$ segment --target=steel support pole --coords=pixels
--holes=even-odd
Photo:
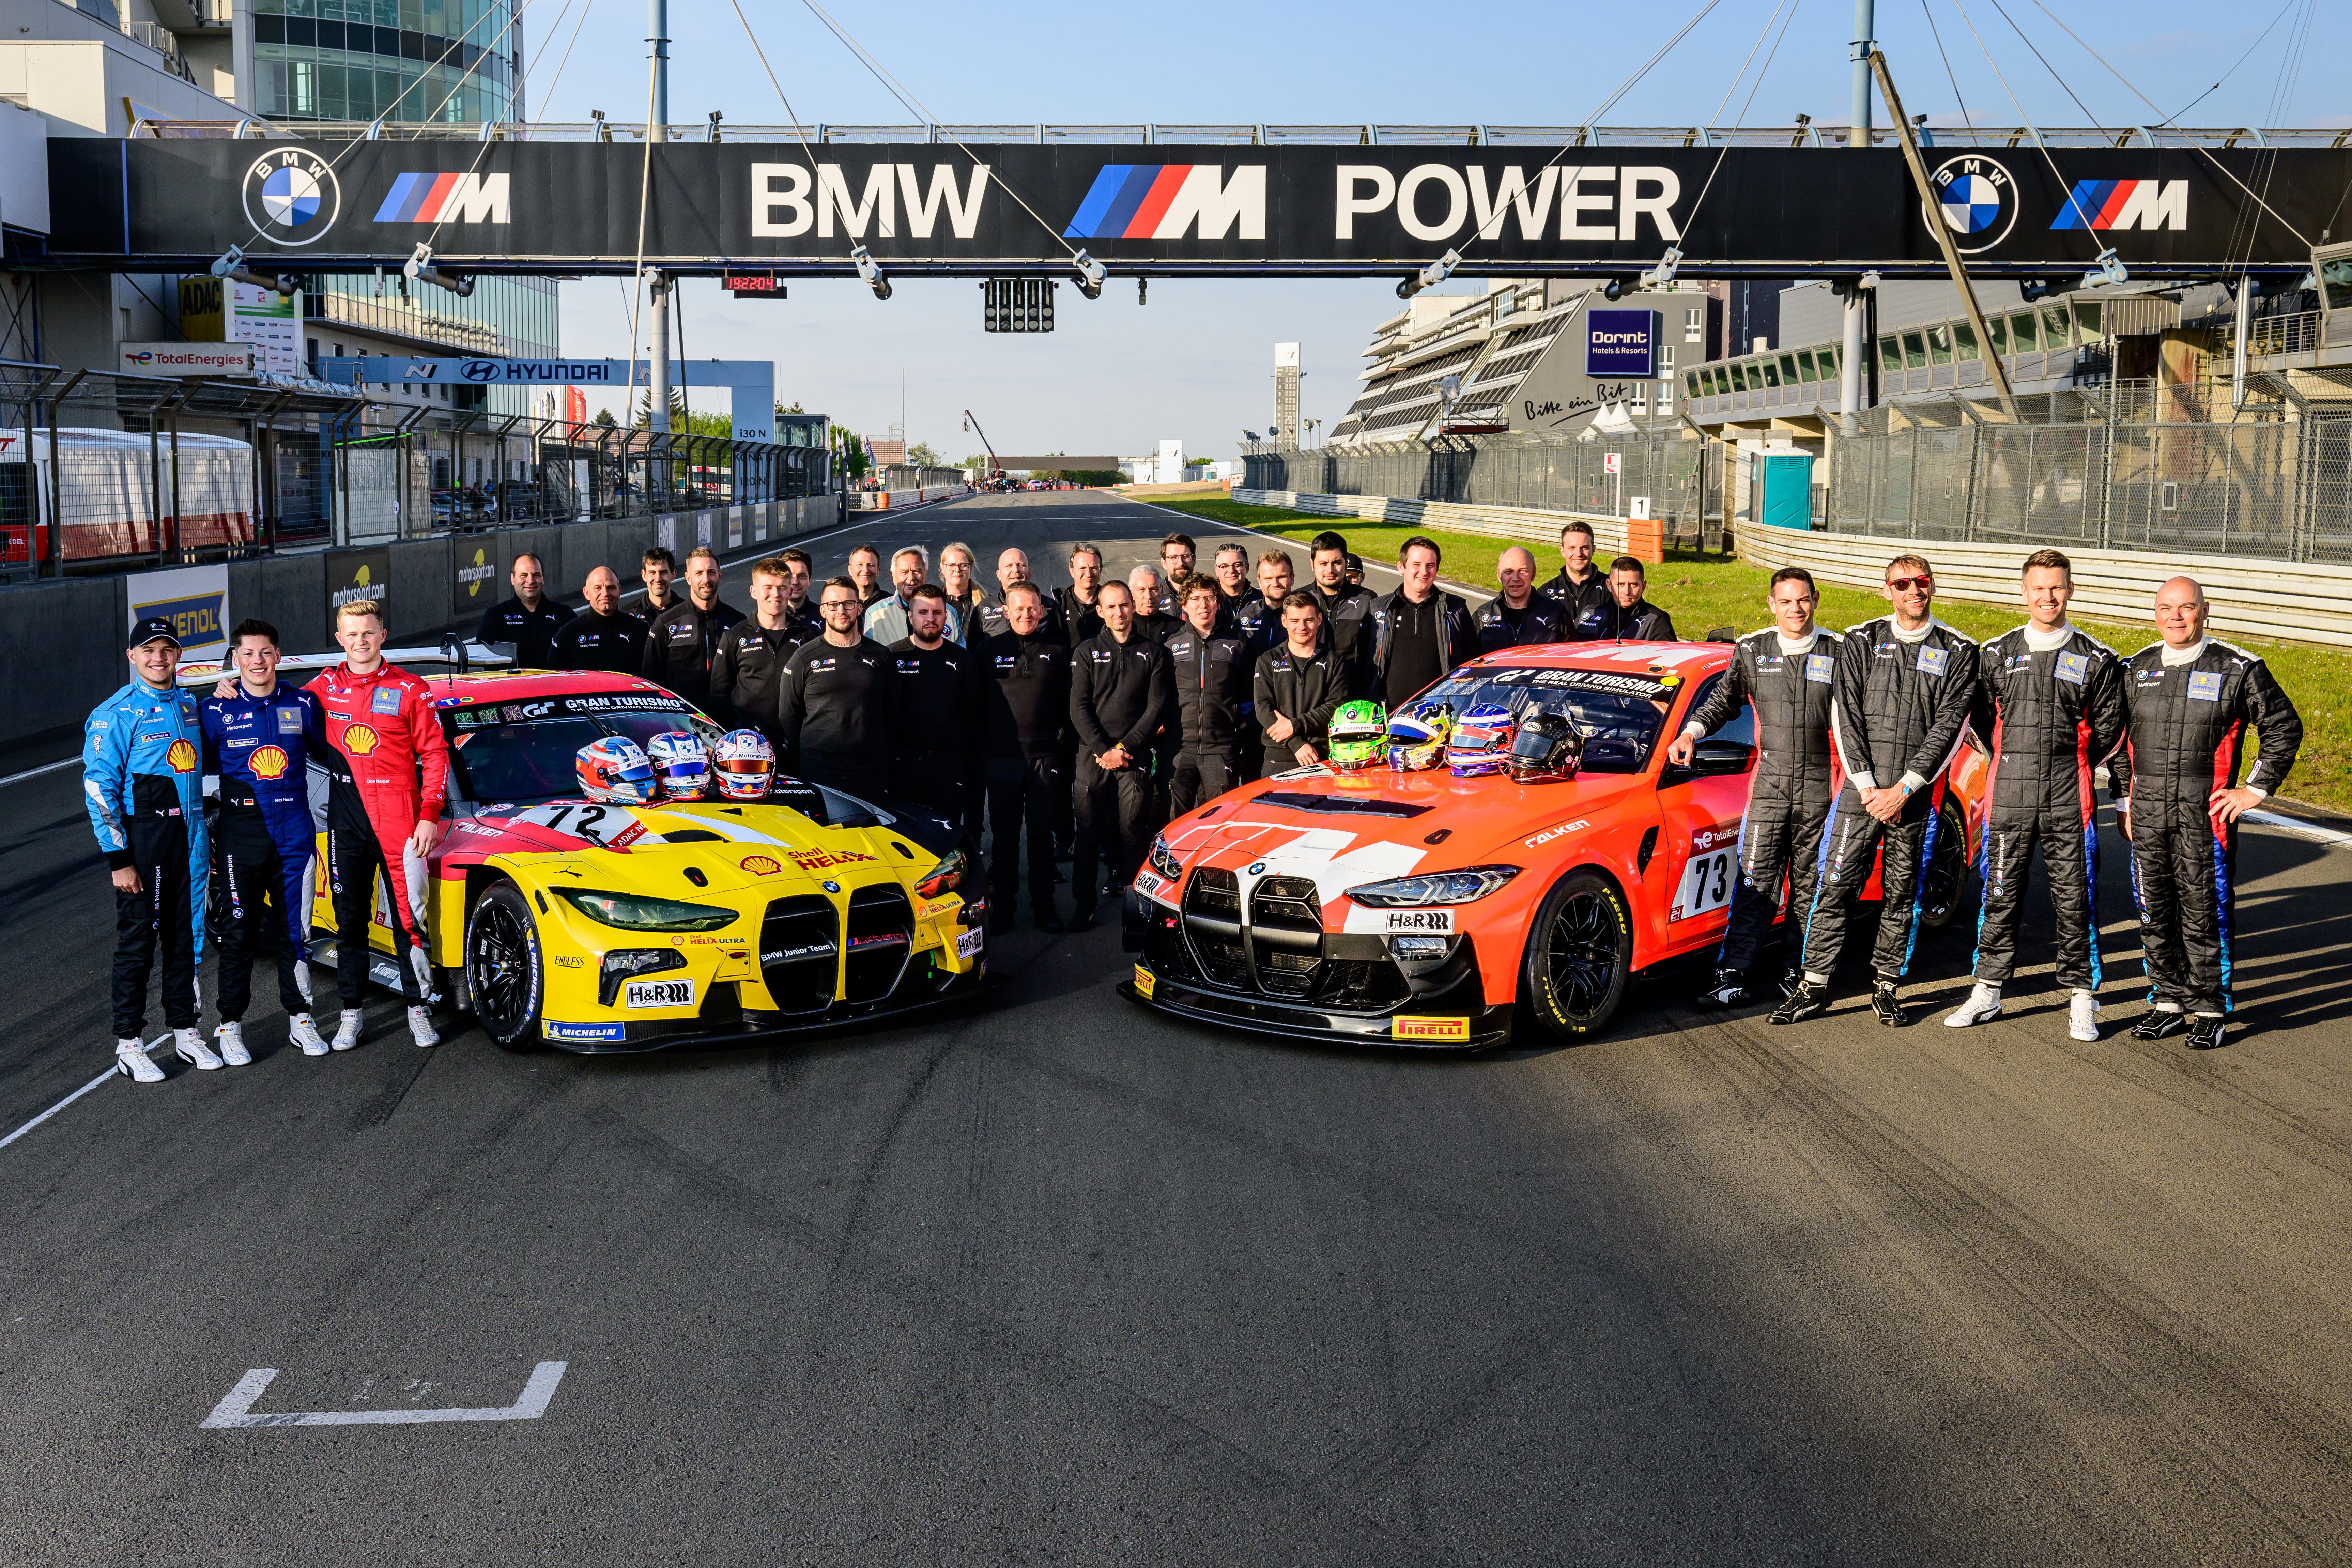
[[[1854,0],[1854,37],[1850,45],[1852,74],[1848,141],[1851,147],[1866,148],[1871,145],[1872,101],[1872,75],[1869,58],[1874,45],[1874,0]],[[1840,423],[1843,435],[1858,436],[1862,390],[1864,302],[1859,284],[1849,289],[1843,301],[1840,395]]]

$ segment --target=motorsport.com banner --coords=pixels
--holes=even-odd
[[[1565,272],[1639,268],[1678,245],[1686,268],[1874,267],[1916,275],[1941,271],[1940,256],[1898,149],[980,146],[984,168],[950,145],[817,147],[814,164],[793,143],[669,143],[654,149],[644,255],[666,266],[840,269],[860,243],[880,262],[978,274],[1001,265],[1067,268],[1074,248],[1123,270],[1381,272],[1412,269],[1457,247],[1472,271]],[[636,256],[643,149],[597,142],[121,141],[52,139],[52,261],[205,265],[231,247],[320,269],[401,262],[424,240],[448,263],[543,261],[548,270],[628,270]],[[2304,266],[2352,179],[2352,150],[2055,149],[2058,174],[2037,149],[1923,149],[1939,198],[1933,211],[1975,270],[2012,275],[2084,268],[2111,246],[2128,267],[2208,269]]]

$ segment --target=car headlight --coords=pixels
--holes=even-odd
[[[1182,865],[1168,845],[1163,836],[1156,836],[1151,844],[1148,855],[1149,867],[1156,873],[1172,881],[1180,879],[1182,874]]]
[[[1455,905],[1475,901],[1496,891],[1519,873],[1520,868],[1498,865],[1403,878],[1362,885],[1348,890],[1348,897],[1360,905],[1381,908]]]
[[[695,931],[718,930],[732,923],[740,917],[733,910],[624,894],[564,889],[556,890],[559,896],[590,919],[610,926],[638,931]]]
[[[968,869],[967,858],[961,850],[950,850],[916,885],[916,891],[922,900],[935,900],[960,890]]]

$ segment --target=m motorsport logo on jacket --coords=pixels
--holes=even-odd
[[[457,222],[506,225],[510,222],[509,174],[440,173],[405,173],[398,174],[373,218],[376,223],[394,224]]]
[[[1261,239],[1265,237],[1265,166],[1238,165],[1228,177],[1222,165],[1158,165],[1107,164],[1098,172],[1064,237],[1091,239],[1174,239],[1185,237],[1188,228],[1200,239],[1225,238]]]
[[[249,166],[241,183],[244,212],[259,237],[279,247],[308,246],[325,237],[340,214],[341,192],[331,163],[315,153],[300,148],[281,148],[263,154]]]

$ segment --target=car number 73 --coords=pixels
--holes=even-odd
[[[1669,921],[1678,921],[1710,913],[1727,906],[1737,868],[1737,849],[1729,847],[1694,856],[1688,860],[1669,914]]]

